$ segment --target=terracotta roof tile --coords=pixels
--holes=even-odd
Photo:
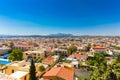
[[[54,58],[52,57],[48,57],[44,59],[43,62],[44,63],[49,63],[47,64],[52,63],[54,62]]]
[[[96,50],[104,50],[106,48],[102,46],[94,46],[93,49]]]
[[[71,55],[69,56],[76,57],[77,59],[84,58],[88,58],[88,55],[86,54],[75,54],[77,53]]]
[[[74,80],[74,70],[64,67],[55,67],[53,68],[49,71],[46,73],[45,74],[43,77],[43,78],[48,77],[57,77],[67,80]]]

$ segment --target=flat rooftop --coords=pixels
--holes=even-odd
[[[3,73],[0,73],[0,80],[21,80],[19,79],[18,79],[14,77],[7,75]]]
[[[27,75],[29,73],[27,72],[21,71],[17,71],[9,76],[19,79]]]

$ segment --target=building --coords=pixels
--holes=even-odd
[[[106,48],[100,45],[96,45],[98,46],[93,46],[91,49],[92,54],[93,53],[97,52],[101,53],[106,52]]]
[[[42,63],[47,64],[52,64],[56,62],[59,58],[59,56],[50,56],[52,57],[48,57],[43,60]]]
[[[71,67],[75,68],[79,68],[79,61],[73,61],[69,64],[71,64]]]
[[[42,56],[44,57],[44,51],[27,51],[23,53],[23,58],[25,59],[34,58],[32,59],[37,59]]]
[[[55,50],[54,48],[54,53],[55,53],[59,55],[67,55],[68,53],[68,51],[64,49],[60,49],[56,48]]]
[[[47,72],[43,75],[43,80],[58,80],[56,79],[63,80],[74,80],[74,70],[72,68],[66,67],[53,67],[52,69]]]
[[[10,48],[3,46],[1,47],[0,48],[0,55],[2,55],[8,53],[8,52],[10,49]]]
[[[2,73],[0,73],[0,80],[20,80],[16,78],[6,74]]]
[[[86,54],[77,54],[75,53],[71,55],[66,59],[71,61],[75,60],[82,61],[86,61],[88,57],[88,55]]]
[[[19,80],[28,80],[28,76],[29,72],[21,71],[16,71],[16,72],[10,75],[11,76]]]
[[[19,62],[14,62],[6,66],[5,73],[5,74],[10,75],[13,77],[17,78],[20,80],[28,80],[29,78],[29,74],[27,74],[29,71],[29,67],[30,63],[27,63],[23,61]],[[20,74],[20,76],[16,74],[19,74],[17,73],[27,73],[21,76]],[[20,72],[20,71],[21,71],[22,72]],[[15,77],[15,75],[16,75],[16,76]],[[20,78],[18,78],[18,77],[19,77]]]
[[[32,45],[25,44],[19,43],[15,43],[17,44],[14,44],[13,48],[16,49],[20,49],[24,51],[29,50],[33,50],[34,46]]]
[[[20,80],[29,80],[29,72],[30,66],[30,62],[20,61],[18,62],[14,62],[10,64],[6,65],[6,67],[3,72],[6,74],[11,76]],[[37,63],[35,63],[36,71],[36,76],[39,76],[40,75],[39,66],[42,65],[46,68],[49,66],[43,64]]]
[[[15,49],[20,49],[24,51],[34,48],[31,46],[20,45],[16,45],[12,47]]]

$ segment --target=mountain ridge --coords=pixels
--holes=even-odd
[[[55,34],[51,34],[47,35],[10,35],[4,34],[0,34],[0,38],[7,37],[70,37],[74,35],[71,34],[59,33]]]

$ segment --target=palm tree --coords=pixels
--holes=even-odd
[[[113,71],[112,66],[113,65],[109,64],[107,65],[107,69],[103,75],[103,79],[106,80],[117,80],[117,76],[116,75]]]
[[[113,66],[113,70],[116,75],[118,80],[120,80],[120,63],[115,63]]]
[[[105,59],[106,58],[101,55],[97,54],[94,55],[94,60],[90,61],[89,60],[89,64],[91,64],[95,66],[94,68],[93,66],[93,70],[90,77],[90,80],[120,80],[120,61],[117,60],[120,60],[120,55],[118,55],[118,56],[115,61],[116,62],[114,62],[111,64],[107,64]],[[101,64],[100,62],[101,60]]]

